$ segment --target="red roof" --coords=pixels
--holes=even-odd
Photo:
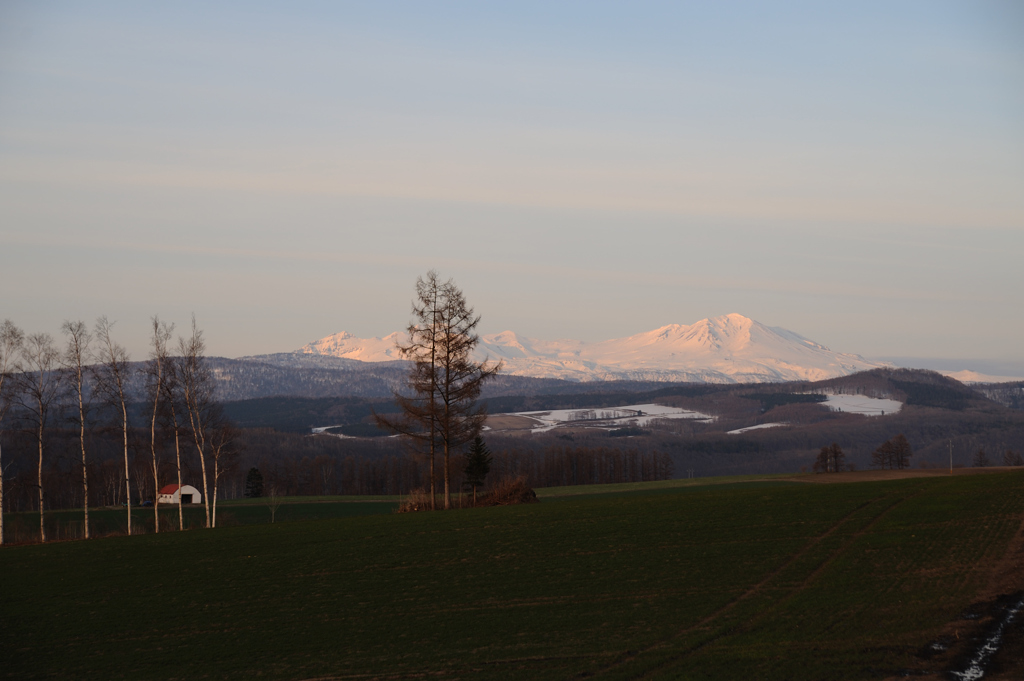
[[[159,494],[163,495],[164,494],[170,495],[175,493],[178,489],[178,484],[170,484],[165,486],[159,490]]]

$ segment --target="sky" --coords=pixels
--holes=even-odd
[[[289,351],[334,332],[380,337],[408,325],[415,279],[432,268],[457,282],[482,318],[480,332],[598,341],[734,312],[805,335],[836,350],[874,357],[962,358],[1024,365],[1024,5],[1017,2],[523,2],[49,3],[1,1],[0,6],[0,314],[30,332],[58,333],[64,319],[115,319],[115,335],[139,360],[146,355],[149,320],[155,314],[184,330],[194,312],[212,355],[235,356]]]

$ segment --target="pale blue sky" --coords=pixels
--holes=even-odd
[[[865,354],[1024,360],[1024,5],[1015,2],[743,3],[374,2],[359,3],[1,3],[0,17],[0,313],[28,330],[56,333],[63,319],[108,316],[134,354],[144,356],[147,318],[155,313],[184,325],[195,310],[213,353],[228,356],[290,350],[335,331],[381,336],[406,325],[414,278],[432,267],[457,280],[483,317],[483,333],[511,329],[531,337],[600,340],[732,312],[793,330],[841,351]]]

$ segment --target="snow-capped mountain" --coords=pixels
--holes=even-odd
[[[504,360],[506,374],[582,381],[601,380],[651,380],[729,383],[826,379],[887,365],[867,360],[858,355],[838,353],[788,330],[766,326],[739,314],[730,314],[686,325],[673,324],[629,337],[593,343],[571,340],[547,341],[522,337],[511,331],[483,336],[477,350],[477,359]],[[360,339],[343,332],[304,346],[297,352],[336,356],[371,362],[400,360],[394,343],[405,335],[396,332],[382,338]]]
[[[398,341],[405,341],[407,337],[404,332],[395,332],[383,337],[377,337],[365,339],[356,337],[343,331],[308,344],[297,351],[299,353],[339,357],[367,362],[395,361],[401,359],[396,346]]]

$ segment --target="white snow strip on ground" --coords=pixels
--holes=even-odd
[[[841,395],[828,395],[825,404],[830,410],[873,416],[898,413],[904,404],[896,400],[869,397],[861,395]]]
[[[774,422],[770,423],[760,424],[729,431],[726,434],[740,434],[755,430],[777,427],[790,425],[786,422]]]

